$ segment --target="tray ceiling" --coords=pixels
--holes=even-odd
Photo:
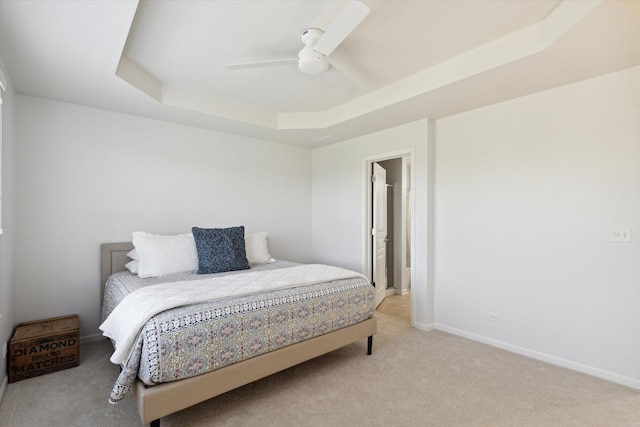
[[[48,1],[0,1],[0,49],[16,92],[313,148],[426,117],[439,118],[640,64],[640,1],[591,1],[527,0],[362,1],[371,11],[328,58],[332,65],[324,74],[304,75],[294,64],[230,70],[228,64],[295,57],[303,46],[300,36],[306,28],[326,29],[347,4],[342,1]]]

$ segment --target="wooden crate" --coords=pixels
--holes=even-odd
[[[79,324],[77,315],[65,316],[18,324],[10,343],[9,382],[13,382],[77,366],[79,365]]]

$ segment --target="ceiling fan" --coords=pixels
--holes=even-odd
[[[330,67],[329,55],[339,46],[370,12],[370,8],[360,1],[350,0],[325,31],[317,28],[309,28],[303,31],[301,38],[304,46],[298,53],[297,58],[288,58],[226,65],[226,68],[232,70],[293,64],[297,63],[300,71],[307,74],[317,74],[325,71]]]

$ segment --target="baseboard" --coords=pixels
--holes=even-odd
[[[95,334],[88,335],[86,336],[80,337],[80,342],[83,343],[89,343],[96,342],[107,339],[104,335],[97,333]]]
[[[415,328],[424,331],[431,331],[435,329],[435,324],[433,323],[425,324],[417,322],[415,322],[411,325]]]
[[[479,342],[508,351],[548,363],[579,372],[632,388],[640,390],[640,380],[634,378],[622,376],[618,374],[551,355],[511,344],[466,331],[444,325],[435,323],[434,328],[441,331]]]
[[[8,384],[8,376],[6,375],[4,375],[2,382],[2,383],[0,386],[0,403],[2,400]]]

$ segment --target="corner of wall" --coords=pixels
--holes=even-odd
[[[12,183],[13,179],[12,153],[15,145],[14,136],[14,102],[15,96],[9,73],[6,68],[1,53],[0,55],[0,70],[3,76],[2,84],[5,90],[2,94],[2,105],[0,125],[1,136],[0,141],[0,157],[1,165],[0,169],[2,178],[0,185],[1,190],[0,194],[4,203],[0,203],[2,223],[0,227],[4,227],[4,233],[0,233],[0,353],[4,344],[8,345],[13,332],[14,316],[14,294],[12,252],[12,239],[10,231],[12,216],[9,207],[14,205],[9,202],[13,193]],[[0,400],[5,392],[8,379],[7,375],[8,355],[0,358]]]

